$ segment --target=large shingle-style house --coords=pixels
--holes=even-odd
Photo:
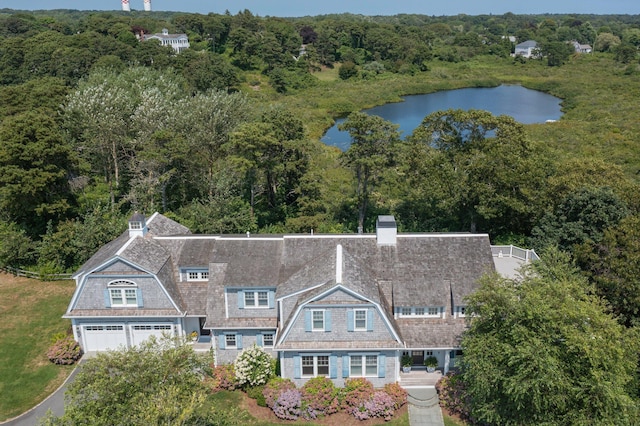
[[[481,274],[496,270],[487,234],[398,234],[393,216],[378,217],[376,234],[318,235],[194,235],[185,227],[155,212],[149,219],[138,213],[129,220],[129,230],[103,247],[74,274],[77,286],[65,317],[71,319],[74,335],[85,351],[99,351],[137,344],[150,336],[165,333],[185,336],[196,330],[200,336],[198,346],[214,350],[216,364],[233,362],[241,350],[254,344],[262,346],[280,360],[282,376],[301,384],[308,378],[321,375],[331,377],[340,386],[346,377],[367,377],[376,386],[398,381],[402,354],[410,355],[418,365],[429,355],[435,356],[444,372],[454,365],[461,333],[465,327],[465,297],[475,290]]]
[[[538,45],[536,41],[531,40],[527,40],[527,41],[520,43],[515,46],[514,56],[520,56],[528,58],[538,57],[539,53],[538,52]]]
[[[190,47],[190,43],[186,34],[169,34],[168,29],[163,29],[161,33],[158,33],[149,35],[143,34],[143,41],[154,40],[158,40],[162,46],[170,46],[174,49],[176,53],[180,53]]]

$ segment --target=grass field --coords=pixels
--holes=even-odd
[[[66,331],[70,325],[70,321],[61,318],[65,311],[75,287],[73,281],[42,282],[0,273],[0,396],[0,421],[14,417],[28,410],[51,394],[65,379],[73,368],[68,366],[56,366],[47,359],[46,354],[53,334]]]

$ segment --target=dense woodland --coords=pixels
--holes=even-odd
[[[402,231],[473,231],[489,233],[493,243],[514,243],[564,261],[545,278],[561,276],[570,288],[581,287],[603,316],[614,315],[625,334],[634,331],[640,317],[640,190],[640,124],[637,119],[637,100],[640,95],[640,15],[499,15],[434,17],[419,15],[376,16],[332,15],[288,19],[256,16],[247,10],[234,14],[84,12],[69,10],[26,12],[3,9],[0,18],[0,265],[38,269],[45,272],[73,271],[102,245],[123,231],[132,211],[164,213],[199,233],[346,232],[371,231],[377,214],[394,214]],[[501,84],[518,84],[563,98],[564,117],[557,123],[524,126],[505,116],[496,117],[482,111],[442,111],[426,117],[419,128],[403,139],[394,124],[357,111],[379,104],[398,101],[399,96],[465,87],[489,87]],[[171,48],[139,40],[140,34],[159,32],[163,28],[188,34],[192,48],[176,56]],[[353,142],[347,153],[324,145],[318,139],[337,117],[344,117]],[[635,362],[619,374],[628,374],[610,393],[624,393],[624,415],[638,415]],[[513,58],[512,35],[519,42],[531,39],[538,41],[542,59]],[[593,54],[575,54],[568,40],[593,45]],[[475,410],[474,418],[508,424],[504,419]],[[628,345],[623,354],[637,360],[636,345]],[[468,380],[479,388],[496,387]],[[540,419],[529,413],[521,419]]]

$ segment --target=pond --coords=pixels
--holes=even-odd
[[[479,109],[488,111],[495,115],[510,115],[517,121],[524,124],[543,123],[549,120],[558,120],[561,116],[561,99],[545,93],[515,85],[503,85],[493,88],[469,88],[445,91],[421,95],[415,95],[403,97],[404,102],[390,103],[363,111],[369,114],[374,114],[399,125],[403,138],[411,134],[426,116],[437,111],[451,109],[460,109],[464,110]],[[325,133],[321,140],[328,145],[335,146],[344,151],[348,148],[351,142],[349,132],[338,131],[338,125],[343,122],[345,118],[336,120],[336,124]]]

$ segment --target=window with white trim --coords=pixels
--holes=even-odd
[[[440,317],[442,311],[441,307],[403,307],[399,309],[399,317],[408,317],[412,316],[421,317]]]
[[[301,357],[302,377],[308,377],[329,376],[329,355],[305,355]]]
[[[264,333],[262,338],[263,340],[263,346],[266,347],[273,347],[274,345],[274,334],[272,333]]]
[[[312,320],[312,330],[315,331],[325,331],[325,322],[324,311],[322,310],[313,310],[312,312],[311,310]]]
[[[236,334],[225,334],[225,348],[236,348],[237,344],[236,338]]]
[[[265,290],[263,291],[244,291],[244,304],[245,308],[269,308],[269,292]]]
[[[350,377],[372,377],[370,376],[378,377],[378,355],[351,355],[350,358],[350,372],[349,370]]]
[[[209,272],[205,270],[188,270],[186,271],[187,281],[207,281],[209,278]]]
[[[110,303],[111,307],[138,307],[138,290],[137,286],[134,282],[122,280],[114,281],[108,284],[109,290]]]
[[[365,309],[358,309],[354,310],[354,330],[367,330],[367,310]]]
[[[466,306],[458,306],[457,309],[457,316],[460,317],[465,317],[466,315]]]

